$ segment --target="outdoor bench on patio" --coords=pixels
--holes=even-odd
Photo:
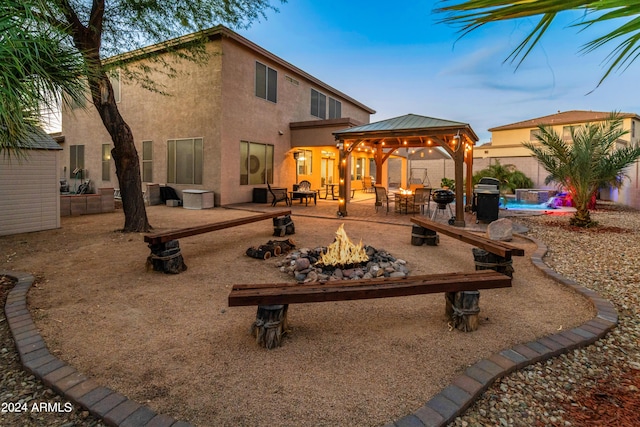
[[[258,305],[256,319],[252,326],[251,331],[259,345],[270,349],[280,345],[282,337],[287,331],[287,316],[288,304],[367,299],[405,296],[445,292],[446,302],[446,313],[451,320],[451,325],[463,331],[472,331],[478,328],[479,294],[480,289],[511,287],[511,278],[493,270],[482,270],[468,273],[447,273],[413,276],[402,278],[381,278],[354,280],[333,281],[324,283],[300,284],[295,283],[261,284],[238,284],[233,286],[228,298],[228,307]]]
[[[498,240],[493,240],[461,229],[456,227],[438,223],[427,219],[416,217],[410,219],[415,225],[412,229],[412,237],[411,241],[412,245],[419,246],[425,243],[430,246],[434,246],[438,244],[439,240],[438,232],[466,243],[472,244],[477,247],[472,249],[476,266],[476,270],[493,269],[507,275],[512,276],[513,272],[512,261],[512,256],[524,256],[524,249],[518,247]]]
[[[179,243],[177,239],[210,232],[273,218],[274,236],[282,237],[286,234],[295,234],[295,227],[290,217],[291,211],[289,210],[264,213],[257,215],[186,228],[151,234],[144,236],[144,240],[148,245],[152,252],[147,259],[147,267],[153,267],[153,271],[162,271],[166,273],[179,273],[187,268],[180,252]]]

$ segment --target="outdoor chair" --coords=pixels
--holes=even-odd
[[[312,191],[311,189],[311,185],[310,181],[306,180],[302,180],[298,185],[298,191]]]
[[[425,213],[425,205],[426,207],[426,211],[428,216],[430,214],[431,188],[420,187],[415,189],[414,198],[414,206],[420,206],[420,212],[423,216]]]
[[[379,207],[383,206],[386,202],[386,212],[389,213],[389,205],[390,197],[385,187],[381,185],[374,185],[374,190],[376,195],[375,208],[377,213]]]
[[[291,205],[291,202],[288,196],[288,193],[286,188],[282,189],[273,189],[267,181],[268,192],[269,191],[270,192],[273,198],[273,200],[271,206],[276,206],[277,203],[281,201],[285,201],[286,205],[289,206]]]
[[[374,187],[373,186],[373,178],[370,176],[364,176],[362,180],[362,187],[363,192],[369,192],[373,191]]]

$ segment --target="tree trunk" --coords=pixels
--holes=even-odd
[[[108,77],[104,71],[99,71],[97,77],[89,77],[89,85],[91,90],[93,103],[99,113],[105,127],[112,139],[114,147],[111,151],[116,168],[116,173],[119,183],[125,217],[124,232],[148,232],[151,228],[147,216],[143,196],[139,157],[135,147],[133,135],[130,128],[119,113],[114,96],[113,89]]]

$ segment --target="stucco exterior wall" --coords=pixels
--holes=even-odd
[[[342,117],[352,117],[362,123],[368,123],[370,112],[366,107],[321,85],[310,76],[239,36],[227,36],[223,35],[208,42],[208,51],[211,55],[206,66],[185,62],[175,64],[180,77],[172,79],[159,75],[153,76],[154,81],[165,86],[170,96],[149,92],[133,82],[121,81],[121,99],[118,106],[124,119],[131,127],[140,159],[142,160],[142,141],[153,141],[153,183],[165,184],[167,179],[167,139],[203,138],[203,185],[186,185],[168,184],[179,192],[189,188],[214,190],[216,206],[251,201],[254,185],[240,185],[240,140],[274,145],[274,185],[291,187],[295,180],[295,164],[292,153],[290,122],[319,120],[311,114],[311,87],[342,102]],[[102,163],[101,145],[112,142],[93,106],[89,104],[87,110],[63,111],[62,132],[66,141],[61,159],[66,168],[61,171],[66,178],[70,179],[70,145],[85,145],[85,166],[94,188],[105,187],[120,188],[115,175],[115,166],[111,160],[111,178],[108,182],[101,179]],[[278,83],[276,103],[255,96],[256,61],[276,70]],[[325,139],[330,146],[335,144],[328,128]]]
[[[167,87],[167,95],[152,92],[131,81],[121,80],[121,99],[118,105],[119,111],[132,130],[138,155],[142,161],[142,141],[153,141],[153,182],[164,184],[167,178],[167,140],[185,138],[203,138],[204,160],[203,186],[197,186],[219,191],[220,175],[219,159],[213,155],[219,151],[220,117],[221,56],[219,43],[211,42],[208,47],[210,58],[206,65],[199,66],[186,62],[174,64],[180,75],[174,79],[160,74],[152,74],[152,80],[162,87]],[[64,151],[62,155],[65,177],[70,179],[69,162],[69,145],[85,145],[84,162],[93,188],[110,187],[119,188],[114,161],[110,161],[110,181],[102,181],[102,144],[111,144],[111,139],[93,105],[89,103],[86,110],[63,111],[62,133],[65,137]],[[170,184],[174,188],[180,190],[193,187]]]

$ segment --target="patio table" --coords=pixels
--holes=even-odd
[[[301,190],[297,190],[295,191],[291,191],[289,192],[291,200],[296,199],[300,199],[300,203],[301,205],[303,198],[305,201],[305,205],[308,206],[308,204],[309,198],[313,198],[314,204],[315,206],[317,203],[317,191],[313,190],[307,190],[309,191]]]

